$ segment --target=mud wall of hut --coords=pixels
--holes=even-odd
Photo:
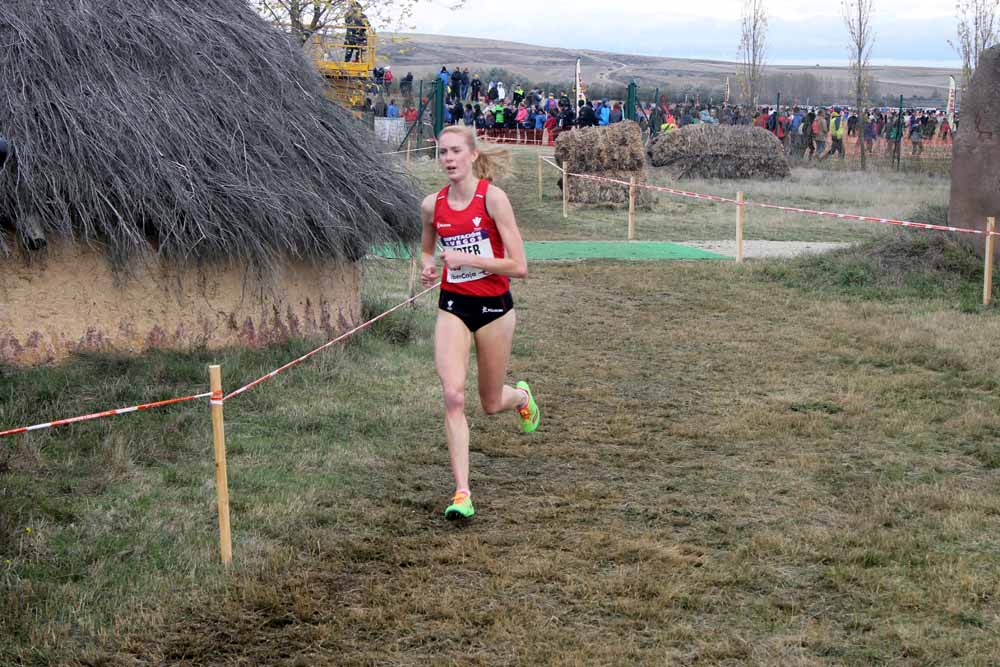
[[[229,346],[263,346],[294,337],[330,337],[357,323],[360,317],[360,268],[353,264],[288,263],[272,275],[260,276],[242,266],[174,268],[152,260],[124,280],[112,272],[106,258],[84,245],[51,247],[41,256],[0,259],[0,363],[31,365],[60,360],[77,351],[96,351],[138,353],[151,349],[219,348]]]

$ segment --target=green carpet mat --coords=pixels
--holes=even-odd
[[[733,258],[697,248],[667,242],[613,241],[543,241],[541,242],[525,242],[526,252],[529,260],[600,259],[657,260],[731,259]],[[385,248],[372,248],[371,253],[377,256],[392,259],[409,258],[409,249]]]
[[[628,241],[616,242],[594,241],[553,241],[551,242],[525,242],[526,250],[529,260],[584,259],[668,260],[721,259],[729,259],[729,257],[701,249],[668,242],[654,242]]]

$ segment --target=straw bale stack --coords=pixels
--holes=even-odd
[[[613,125],[583,128],[560,133],[556,141],[555,155],[557,163],[565,167],[570,173],[583,174],[627,182],[634,175],[638,185],[647,181],[645,154],[639,125],[631,121],[624,121]],[[617,183],[570,177],[569,200],[574,203],[595,204],[628,204],[628,186]],[[638,206],[652,205],[653,195],[651,191],[639,188],[636,192],[636,202]]]
[[[756,127],[701,124],[682,128],[660,135],[650,146],[651,164],[655,167],[663,167],[675,178],[766,179],[780,179],[790,175],[790,167],[781,142],[769,131]]]

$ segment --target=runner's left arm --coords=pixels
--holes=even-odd
[[[462,266],[482,269],[494,274],[524,279],[528,272],[526,255],[522,238],[520,234],[512,207],[506,194],[491,184],[486,193],[486,206],[498,229],[505,249],[505,258],[487,258],[458,251],[446,250],[440,255],[447,266]]]

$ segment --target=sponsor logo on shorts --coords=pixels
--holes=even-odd
[[[452,300],[448,300],[446,306],[447,310],[452,310],[453,305],[454,301]]]
[[[501,314],[505,312],[503,308],[497,309],[491,309],[485,306],[482,307],[482,312],[483,314],[492,313],[499,313]]]

